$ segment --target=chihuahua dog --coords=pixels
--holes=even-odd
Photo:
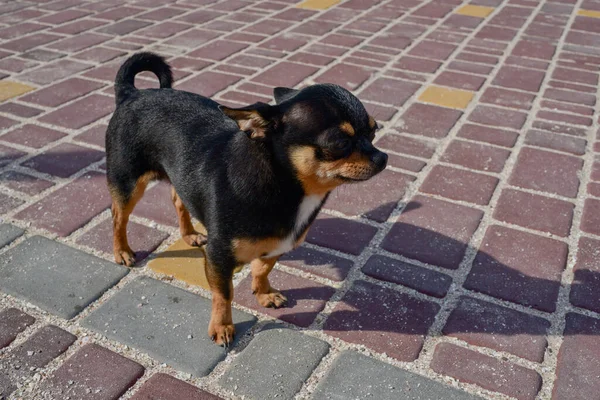
[[[366,181],[387,167],[387,155],[372,145],[378,125],[355,96],[341,87],[330,84],[313,85],[301,90],[274,88],[275,105],[260,103],[237,109],[225,107],[212,100],[196,94],[172,89],[173,78],[170,68],[161,56],[146,52],[133,55],[120,67],[115,81],[116,109],[106,132],[107,178],[112,200],[115,260],[130,267],[136,260],[125,235],[129,216],[150,181],[158,179],[168,180],[172,185],[172,199],[177,212],[181,234],[186,243],[193,246],[205,246],[206,274],[212,294],[212,313],[207,334],[219,345],[228,346],[234,338],[231,304],[233,296],[232,276],[237,267],[251,263],[252,290],[261,306],[280,307],[286,303],[286,298],[269,284],[268,275],[279,257],[302,243],[310,226],[333,189],[342,184]],[[160,89],[137,90],[134,85],[135,74],[151,70],[160,80]],[[207,238],[195,231],[189,214],[206,226]]]

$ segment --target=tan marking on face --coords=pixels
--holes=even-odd
[[[271,237],[269,238],[259,239],[237,238],[232,241],[232,247],[236,260],[240,263],[247,263],[253,260],[261,257],[266,254],[268,254],[277,248],[282,238]]]
[[[371,116],[369,116],[369,120],[368,123],[370,128],[373,129],[375,128],[377,124],[376,123],[375,119]]]
[[[354,136],[355,135],[355,131],[352,125],[348,122],[344,122],[339,125],[340,130],[341,130],[346,133],[350,136]]]

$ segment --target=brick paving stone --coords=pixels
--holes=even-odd
[[[7,118],[0,116],[0,132],[18,123],[17,122],[17,121]],[[2,164],[3,160],[4,154],[0,153],[0,165]],[[3,147],[0,147],[0,151],[4,152]]]
[[[384,353],[393,358],[403,361],[415,361],[422,347],[425,335],[440,308],[437,304],[413,298],[405,294],[367,282],[358,280],[354,282],[352,286],[331,313],[325,323],[324,328],[326,333],[352,343],[363,345],[377,352]],[[387,305],[382,309],[381,304]]]
[[[54,185],[54,183],[49,181],[26,174],[10,170],[0,174],[0,181],[5,186],[11,189],[30,195],[34,195],[39,193]]]
[[[535,362],[542,362],[547,344],[546,336],[550,327],[550,322],[544,319],[530,315],[508,308],[484,301],[468,297],[462,296],[457,307],[451,313],[443,330],[444,335],[452,336],[476,346],[491,348],[500,351],[504,351]]]
[[[431,366],[433,370],[441,374],[449,375],[460,381],[477,385],[489,390],[502,393],[520,400],[534,400],[542,384],[542,378],[537,372],[508,362],[500,361],[486,355],[448,343],[440,343],[436,348]]]
[[[589,198],[585,200],[583,213],[581,223],[581,230],[590,233],[600,236],[600,200],[596,199]]]
[[[112,339],[147,353],[161,362],[198,377],[206,376],[227,354],[227,349],[214,344],[208,336],[207,331],[211,309],[211,301],[166,283],[142,276],[131,282],[83,320],[82,325],[101,333]],[[236,338],[240,338],[256,321],[256,317],[233,309],[233,318],[236,328]]]
[[[178,400],[182,399],[189,400],[218,400],[222,398],[213,395],[190,384],[163,373],[156,373],[148,380],[140,388],[131,398],[131,400]]]
[[[509,151],[486,145],[459,140],[453,140],[448,146],[442,156],[441,161],[460,165],[464,167],[482,171],[499,172],[503,170],[506,160],[511,155]]]
[[[15,103],[5,103],[0,106],[0,112],[4,112],[10,114],[23,118],[29,118],[38,115],[43,112],[43,110]]]
[[[87,125],[111,113],[114,109],[114,100],[110,97],[97,94],[92,94],[48,114],[40,118],[39,121],[71,129],[77,129]]]
[[[125,35],[145,27],[151,24],[150,22],[133,19],[129,19],[127,20],[123,20],[114,24],[112,24],[97,30],[98,32],[103,33],[110,35]]]
[[[378,78],[361,91],[358,96],[362,99],[376,101],[378,102],[397,106],[401,106],[419,89],[420,85],[415,83],[405,81],[395,80],[387,78]]]
[[[496,127],[503,127],[515,129],[520,129],[525,123],[527,118],[527,114],[521,112],[503,109],[502,108],[478,105],[468,117],[469,121]]]
[[[133,361],[96,344],[86,344],[62,364],[42,386],[39,390],[46,396],[53,399],[66,398],[85,400],[115,400],[127,391],[144,374],[144,367]]]
[[[564,333],[564,339],[558,355],[557,376],[553,391],[553,399],[562,400],[581,400],[594,398],[600,389],[600,381],[598,377],[600,373],[600,320],[573,313],[568,313],[566,319],[566,325]]]
[[[0,224],[0,248],[1,248],[9,244],[19,237],[24,233],[24,230],[18,227],[11,225],[7,223],[2,223],[4,224]]]
[[[511,189],[504,189],[496,207],[494,211],[494,218],[501,221],[510,223],[532,229],[551,233],[559,236],[568,237],[573,219],[574,205],[564,201],[547,197]]]
[[[19,199],[0,193],[0,214],[5,214],[11,211],[19,206],[24,203],[24,201],[20,199]]]
[[[577,125],[591,126],[593,122],[591,118],[560,113],[541,110],[536,115],[537,118],[553,121],[562,122],[570,124]]]
[[[15,308],[7,308],[0,311],[0,349],[5,347],[14,341],[18,334],[24,331],[29,326],[35,322],[35,318]]]
[[[354,221],[322,214],[317,217],[308,232],[306,240],[310,243],[355,255],[359,255],[372,239],[377,231],[375,227]]]
[[[0,289],[5,292],[24,299],[51,313],[67,319],[71,319],[128,273],[127,269],[64,245],[39,236],[34,236],[0,256]]]
[[[559,89],[547,88],[544,94],[544,97],[556,100],[567,102],[592,106],[596,105],[596,96],[591,94],[581,93]]]
[[[95,216],[110,206],[110,196],[107,188],[104,174],[90,172],[78,178],[69,184],[47,196],[15,215],[17,219],[32,221],[32,225],[55,233],[63,237],[67,236],[88,222]],[[71,202],[73,198],[77,198],[78,202]]]
[[[184,90],[199,94],[207,97],[211,97],[218,92],[232,85],[241,79],[236,76],[218,73],[210,71],[206,71],[194,76],[190,79],[188,79],[177,84],[178,90]]]
[[[86,130],[82,133],[72,138],[76,141],[95,145],[104,148],[105,146],[105,136],[107,128],[107,125],[101,124],[103,125],[98,125],[93,127]]]
[[[334,398],[361,399],[370,397],[382,400],[395,400],[399,399],[424,400],[438,399],[453,400],[473,400],[481,398],[470,394],[422,376],[404,370],[353,351],[345,350],[334,360],[330,369],[320,381],[312,397],[313,400],[328,398]]]
[[[445,71],[438,75],[434,82],[434,83],[451,87],[468,90],[475,91],[479,90],[485,81],[484,77],[477,76],[470,74],[470,75],[449,71]]]
[[[579,185],[579,172],[582,166],[582,160],[571,156],[563,155],[530,148],[523,148],[519,155],[511,176],[509,182],[514,185],[521,187],[553,193],[572,198],[576,197]]]
[[[230,390],[237,395],[249,399],[270,399],[274,398],[293,399],[295,394],[299,392],[305,382],[329,350],[329,345],[325,342],[297,331],[273,327],[259,333],[252,341],[231,364],[219,380],[220,385]]]
[[[404,195],[409,185],[415,178],[412,176],[389,170],[385,170],[368,181],[355,186],[351,196],[346,188],[340,188],[331,193],[325,205],[325,208],[336,210],[348,215],[362,215],[370,219],[380,222],[384,222],[389,216],[396,206],[398,202]]]
[[[485,91],[480,99],[481,102],[501,106],[526,110],[531,109],[535,96],[531,94],[510,90],[492,87],[490,87]]]
[[[53,325],[46,325],[38,330],[24,342],[6,354],[0,362],[0,391],[0,395],[8,396],[20,386],[24,380],[34,375],[36,371],[44,367],[51,361],[66,351],[76,340],[76,336]]]
[[[434,153],[436,148],[436,144],[431,142],[425,141],[419,139],[388,133],[382,137],[379,141],[376,142],[377,147],[394,151],[414,156],[425,158],[431,158]]]
[[[468,242],[480,223],[483,213],[478,210],[422,196],[415,196],[407,206],[383,241],[382,246],[385,250],[424,262],[450,269],[457,269],[466,251]]]
[[[488,143],[510,148],[514,146],[518,137],[518,133],[513,131],[509,131],[495,128],[470,124],[463,124],[457,134],[457,136],[472,140]]]
[[[62,132],[31,124],[27,124],[20,127],[1,136],[1,139],[8,142],[30,147],[38,149],[43,147],[66,136],[66,134]]]
[[[571,104],[566,104],[561,102],[549,101],[545,100],[540,103],[541,107],[555,111],[562,111],[589,116],[593,116],[594,112],[592,107],[583,106]]]
[[[589,184],[588,182],[587,192],[591,195],[600,198],[600,184],[598,183],[591,182]]]
[[[425,193],[434,194],[451,199],[464,201],[481,205],[486,205],[488,204],[499,181],[497,178],[460,169],[443,166],[435,166],[421,185],[420,190]]]
[[[62,36],[52,34],[42,33],[35,33],[37,34],[29,35],[24,37],[20,37],[16,39],[2,43],[0,47],[9,50],[16,52],[24,52],[34,48],[57,40],[62,38]]]
[[[465,283],[466,288],[485,293],[489,295],[544,311],[551,312],[555,310],[562,271],[565,269],[568,252],[567,244],[548,238],[499,226],[493,225],[487,229],[483,242],[475,259],[470,273]]]
[[[67,77],[72,76],[91,67],[89,64],[63,59],[59,59],[24,73],[18,78],[25,81],[33,82],[40,85],[44,85],[49,84]],[[112,78],[114,80],[114,74]]]
[[[219,36],[219,33],[212,31],[196,29],[192,29],[171,38],[165,41],[164,40],[164,44],[169,45],[188,48],[195,48]]]
[[[268,69],[254,78],[253,81],[271,86],[283,86],[292,87],[298,84],[309,76],[315,73],[318,69],[314,67],[297,63],[283,62]]]
[[[375,255],[370,257],[362,268],[363,273],[373,278],[406,286],[428,295],[440,298],[444,297],[448,291],[452,282],[452,278],[447,275],[387,257],[378,255]]]
[[[437,61],[407,56],[404,56],[398,60],[398,64],[394,64],[394,68],[404,69],[417,72],[428,73],[432,73],[436,72],[441,65],[441,63]]]
[[[224,59],[235,53],[237,53],[246,48],[249,45],[242,43],[224,40],[218,40],[209,43],[192,52],[188,54],[191,57],[197,57],[206,59],[211,60],[219,61]]]
[[[570,299],[571,303],[576,306],[588,309],[593,311],[600,312],[600,299],[596,294],[600,288],[600,241],[594,239],[583,237],[579,239],[577,261],[574,270],[574,278],[571,286]]]
[[[584,139],[566,136],[538,130],[528,130],[524,143],[528,144],[566,152],[576,155],[584,155],[586,150],[587,141]]]
[[[390,153],[388,156],[388,165],[396,168],[400,168],[409,171],[415,172],[419,172],[426,166],[426,162],[408,157],[405,157]]]
[[[355,90],[375,72],[367,68],[346,64],[337,64],[315,79],[316,82],[321,83],[333,83],[344,87],[349,90]]]
[[[436,60],[445,60],[449,58],[451,54],[455,51],[456,47],[455,45],[430,41],[422,41],[411,49],[408,53],[413,56],[428,58]]]
[[[110,36],[94,34],[95,33],[81,33],[76,36],[58,41],[48,45],[49,48],[65,52],[77,52],[99,44],[111,39]]]
[[[276,270],[274,270],[269,275],[271,286],[281,291],[287,297],[288,301],[286,306],[278,309],[272,308],[265,308],[258,304],[255,297],[252,293],[251,285],[252,277],[248,276],[236,287],[234,301],[246,307],[257,310],[270,316],[301,327],[308,327],[314,320],[319,312],[323,310],[326,303],[335,292],[334,288],[313,281]]]
[[[405,113],[403,114],[398,127],[401,131],[433,138],[443,138],[447,135],[463,113],[457,110],[439,107],[430,105],[415,103],[409,107]],[[430,118],[433,114],[437,117],[434,119]]]
[[[546,42],[541,41],[529,40],[520,40],[515,46],[511,54],[517,56],[521,56],[525,57],[542,59],[547,60],[551,60],[556,50],[556,46]]]
[[[23,97],[19,100],[48,107],[56,107],[62,104],[87,94],[104,86],[104,85],[98,82],[76,78],[71,78],[62,82],[34,92]]]
[[[353,261],[346,259],[313,249],[302,246],[292,251],[285,254],[279,259],[279,263],[286,266],[302,270],[335,281],[343,281],[354,264]]]
[[[130,222],[127,227],[127,235],[129,243],[136,254],[136,261],[141,261],[150,255],[169,235],[165,232],[136,223]],[[106,220],[78,238],[77,243],[85,245],[112,255],[113,248],[112,237],[112,220]]]
[[[544,76],[544,72],[522,68],[519,68],[511,66],[503,66],[498,72],[492,83],[499,86],[533,92],[539,91]]]
[[[64,178],[68,177],[93,163],[101,160],[104,156],[103,152],[67,143],[63,143],[51,148],[40,154],[24,162],[23,165],[36,170],[40,172]]]
[[[171,185],[166,182],[161,182],[145,192],[144,196],[134,209],[133,215],[138,216],[152,220],[164,225],[176,227],[178,226],[177,217],[171,198]]]
[[[539,121],[535,121],[532,125],[533,128],[539,129],[551,132],[558,133],[568,134],[568,135],[584,137],[586,136],[586,128],[578,128],[566,125],[559,124],[555,122]]]

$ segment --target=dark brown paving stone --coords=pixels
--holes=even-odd
[[[435,194],[444,197],[455,200],[460,200],[481,205],[486,205],[488,204],[499,181],[497,178],[464,170],[438,165],[433,168],[419,189],[425,193]]]
[[[491,126],[496,127],[504,127],[519,130],[525,123],[527,118],[527,114],[522,112],[507,110],[502,108],[479,105],[472,112],[468,117],[469,121]]]
[[[39,68],[26,72],[19,76],[19,79],[26,81],[33,82],[40,85],[45,85],[50,84],[67,77],[72,76],[92,67],[90,64],[64,59],[42,64]],[[116,75],[116,69],[112,74],[111,80],[114,80],[114,76]]]
[[[424,337],[427,332],[440,308],[437,304],[416,299],[402,293],[361,280],[355,282],[332,312],[326,321],[324,327],[326,333],[351,343],[363,345],[377,352],[386,354],[391,357],[401,361],[412,361],[416,359],[423,345]]]
[[[458,306],[452,312],[443,330],[444,335],[452,336],[476,346],[491,348],[500,351],[504,351],[535,362],[542,362],[547,344],[546,336],[550,327],[550,322],[542,318],[537,317],[485,301],[463,296],[460,300]]]
[[[446,108],[423,104],[415,103],[409,107],[402,117],[398,129],[412,134],[435,138],[442,138],[446,136],[458,120],[462,115],[462,111]],[[437,118],[431,118],[434,114]]]
[[[269,275],[269,280],[272,287],[281,291],[283,295],[287,297],[288,301],[286,306],[278,309],[262,307],[257,301],[251,287],[252,278],[249,274],[235,289],[234,301],[246,307],[257,310],[270,316],[301,327],[308,327],[314,320],[319,312],[323,310],[327,302],[334,293],[335,289],[317,282],[276,270],[273,270]]]
[[[576,125],[591,126],[593,122],[592,118],[561,113],[542,110],[537,113],[536,116],[537,118],[542,119],[564,123]]]
[[[494,218],[501,221],[525,227],[531,229],[552,233],[566,238],[569,234],[573,218],[574,204],[560,200],[511,189],[504,189],[499,199],[494,212]]]
[[[488,143],[510,148],[514,146],[519,135],[517,132],[500,129],[489,127],[470,124],[464,124],[457,133],[457,136],[476,141]]]
[[[0,144],[0,167],[4,167],[15,160],[27,154],[25,152],[8,147]],[[0,121],[1,123],[1,118]]]
[[[510,155],[509,151],[486,145],[458,140],[453,140],[448,146],[441,158],[441,161],[450,163],[477,170],[493,172],[501,172],[507,159]]]
[[[486,79],[482,77],[470,74],[465,74],[449,71],[445,71],[440,74],[437,77],[433,82],[437,84],[455,88],[473,91],[479,90],[485,81]]]
[[[3,135],[0,138],[5,141],[38,149],[43,147],[66,136],[66,134],[62,132],[31,124],[27,124]]]
[[[389,104],[397,106],[401,106],[419,89],[420,85],[416,83],[386,78],[378,78],[370,84],[359,93],[359,97],[362,99],[375,101],[381,103]]]
[[[163,43],[167,45],[188,48],[195,48],[200,46],[219,36],[218,32],[197,29],[193,29],[173,37],[163,42]]]
[[[59,367],[43,385],[41,390],[49,394],[51,398],[69,398],[82,400],[95,399],[102,400],[117,399],[143,375],[145,368],[133,361],[96,344],[86,344]]]
[[[132,19],[127,19],[108,26],[101,28],[96,31],[107,34],[112,35],[125,35],[129,33],[133,32],[147,26],[151,24],[150,22]]]
[[[480,353],[448,343],[441,343],[436,347],[431,366],[434,371],[438,373],[451,376],[463,382],[477,385],[489,390],[502,393],[520,400],[533,400],[541,388],[542,378],[537,372],[508,362],[504,362]]]
[[[507,42],[513,40],[519,31],[496,26],[490,26],[488,25],[479,30],[475,37],[481,39],[488,39]]]
[[[576,155],[584,155],[586,150],[587,141],[584,139],[573,137],[537,130],[529,130],[526,136],[525,143],[536,146],[567,152]]]
[[[412,158],[389,153],[388,156],[388,165],[396,168],[400,168],[409,171],[415,172],[419,172],[426,166],[426,162]]]
[[[178,89],[200,94],[204,96],[209,97],[224,89],[240,80],[240,77],[210,71],[206,71],[187,80],[178,84]]]
[[[600,289],[600,241],[589,238],[583,237],[579,240],[577,258],[577,262],[574,268],[574,277],[570,294],[570,300],[573,305],[595,311],[600,313],[600,297],[596,295]]]
[[[63,143],[49,149],[39,155],[32,158],[23,163],[23,165],[36,170],[40,172],[64,178],[68,177],[93,163],[101,160],[104,156],[103,152],[67,143]]]
[[[394,68],[404,69],[416,72],[427,73],[434,73],[441,66],[441,62],[419,58],[407,56],[400,58],[397,64],[394,64]]]
[[[323,83],[333,83],[344,87],[349,90],[354,90],[370,77],[374,71],[372,71],[366,68],[347,64],[337,64],[315,79],[316,82]]]
[[[544,97],[552,99],[571,103],[582,104],[592,106],[596,105],[596,96],[592,94],[582,93],[565,90],[549,88],[544,92]]]
[[[35,33],[35,34],[22,37],[9,41],[0,44],[0,47],[16,52],[24,52],[34,48],[57,40],[62,38],[62,36],[52,34],[42,33]]]
[[[53,325],[46,325],[38,330],[24,342],[6,354],[0,362],[0,395],[7,396],[16,390],[18,386],[22,385],[24,380],[34,375],[37,371],[45,366],[51,361],[66,351],[76,340],[76,336]]]
[[[2,112],[17,116],[23,118],[29,118],[38,115],[44,111],[37,108],[30,107],[20,104],[8,102],[0,105],[0,112]]]
[[[70,53],[77,52],[83,50],[99,44],[105,42],[111,38],[110,36],[94,34],[95,33],[82,33],[75,36],[52,43],[47,47],[57,50]]]
[[[107,127],[108,126],[103,124],[88,129],[73,138],[76,141],[96,145],[105,148],[105,138]]]
[[[431,158],[435,152],[437,145],[432,142],[410,137],[388,133],[376,142],[376,146],[394,151],[422,158]]]
[[[585,400],[597,397],[600,387],[600,381],[598,377],[600,373],[600,320],[573,313],[568,313],[566,319],[566,325],[564,333],[564,339],[558,355],[557,376],[553,391],[553,399],[560,400]]]
[[[445,60],[449,58],[452,53],[456,50],[457,46],[452,44],[423,40],[407,53],[413,56],[428,58],[438,60]]]
[[[15,215],[17,219],[31,221],[35,227],[46,229],[63,237],[68,235],[88,222],[95,216],[110,206],[110,196],[107,188],[105,174],[90,172],[54,192]],[[74,203],[72,199],[79,199]]]
[[[545,75],[544,72],[528,69],[509,66],[503,66],[498,72],[492,83],[495,85],[510,88],[533,92],[538,92],[540,88],[543,79]]]
[[[18,334],[24,331],[29,326],[35,322],[35,318],[15,308],[5,308],[0,313],[0,348],[4,348],[14,341]]]
[[[40,118],[40,121],[43,122],[71,129],[77,129],[89,124],[111,113],[115,109],[114,100],[110,97],[97,94],[93,94],[80,100],[76,101]]]
[[[10,170],[0,174],[0,180],[1,184],[11,189],[33,196],[41,192],[54,185],[54,183],[49,181],[26,174]]]
[[[163,373],[156,373],[148,380],[141,387],[131,398],[131,400],[179,400],[183,399],[188,400],[219,400],[221,398],[204,391],[190,384]]]
[[[556,46],[550,43],[542,41],[536,40],[527,40],[526,39],[518,41],[513,49],[512,54],[513,55],[546,60],[551,60],[556,50]]]
[[[292,87],[298,84],[308,77],[316,72],[318,68],[297,63],[283,62],[268,69],[253,79],[256,82],[271,86],[281,86]]]
[[[453,279],[447,275],[387,257],[378,255],[375,255],[370,257],[366,264],[362,267],[362,272],[373,278],[406,286],[431,296],[442,298],[446,295]]]
[[[282,265],[303,270],[325,278],[337,281],[343,281],[354,264],[353,261],[316,250],[302,246],[284,255],[277,261]]]
[[[2,193],[0,193],[0,214],[5,214],[11,211],[19,206],[24,203],[24,201],[20,199],[9,196]]]
[[[144,196],[136,206],[134,209],[133,214],[137,216],[146,218],[168,226],[178,227],[178,225],[176,213],[171,198],[171,184],[164,182],[159,182],[158,184],[145,192]]]
[[[548,238],[499,226],[492,226],[487,229],[483,242],[475,259],[471,270],[465,283],[466,288],[488,294],[495,297],[538,309],[543,311],[552,312],[556,309],[556,302],[560,285],[561,275],[566,265],[568,250],[567,244]]]
[[[104,86],[103,84],[93,81],[76,78],[72,78],[43,89],[36,91],[21,98],[20,100],[48,107],[56,107],[64,103],[87,94]]]
[[[247,44],[224,40],[217,40],[212,42],[211,42],[188,54],[191,57],[197,57],[209,60],[220,61],[230,56],[235,53],[238,53],[247,47]]]
[[[584,137],[587,135],[586,128],[576,127],[565,125],[559,124],[555,122],[541,121],[536,121],[532,124],[533,128],[555,133],[560,133],[575,136]]]
[[[600,236],[600,200],[596,199],[589,198],[585,200],[583,213],[581,223],[581,229],[586,232],[594,234]]]
[[[532,104],[535,98],[535,95],[516,91],[493,87],[489,87],[483,94],[480,100],[483,103],[487,103],[512,108],[527,110],[531,109]]]
[[[352,186],[352,191],[347,191],[348,188],[342,187],[335,190],[330,194],[324,208],[336,210],[351,216],[356,216],[361,215],[373,220],[380,222],[384,222],[392,212],[396,206],[398,202],[404,195],[408,186],[415,178],[412,176],[389,170],[385,170],[367,182]]]
[[[519,155],[511,176],[509,182],[513,185],[525,188],[549,192],[568,197],[575,198],[577,195],[580,182],[578,176],[583,164],[581,159],[570,156],[548,152],[531,148],[523,148]]]
[[[358,222],[346,219],[320,214],[312,225],[308,232],[306,240],[310,243],[355,255],[359,255],[369,243],[377,232],[377,228]]]
[[[415,196],[407,206],[383,241],[382,246],[385,250],[427,263],[450,269],[457,269],[465,253],[468,242],[480,223],[483,213],[475,209],[443,201],[422,196]]]

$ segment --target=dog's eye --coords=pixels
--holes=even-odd
[[[331,143],[327,146],[327,150],[330,155],[335,158],[339,159],[348,156],[351,151],[352,145],[351,140],[336,140],[335,142]]]

